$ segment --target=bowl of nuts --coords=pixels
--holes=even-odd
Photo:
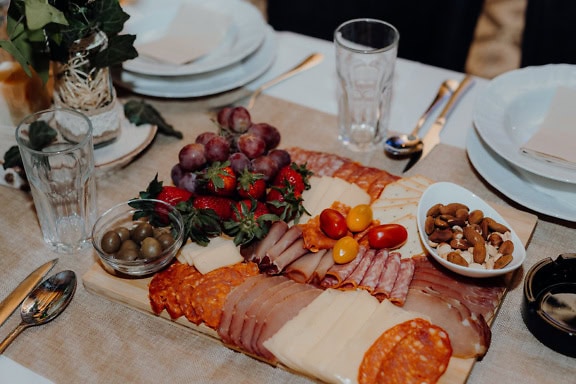
[[[147,199],[134,199],[117,205],[109,209],[100,216],[93,227],[92,240],[93,245],[105,270],[112,274],[122,276],[143,277],[156,272],[170,263],[176,255],[183,242],[184,227],[183,218],[176,208],[171,205],[159,200]]]
[[[432,185],[425,190],[419,202],[417,214],[417,223],[420,236],[423,244],[431,255],[435,259],[442,265],[454,272],[471,277],[490,277],[505,274],[520,267],[526,258],[526,252],[523,244],[506,220],[492,207],[472,192],[456,184],[447,182],[439,182]]]

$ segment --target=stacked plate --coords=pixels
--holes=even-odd
[[[182,98],[206,96],[224,92],[244,85],[262,75],[273,63],[276,53],[276,44],[274,32],[266,23],[260,11],[247,1],[239,0],[138,0],[125,6],[124,10],[131,16],[126,23],[124,32],[136,35],[135,47],[140,53],[136,59],[125,62],[122,67],[113,71],[114,82],[118,85],[140,94],[159,97]]]
[[[486,181],[512,200],[535,211],[558,218],[576,222],[576,169],[525,154],[521,148],[538,130],[547,114],[554,96],[559,87],[576,88],[576,66],[559,64],[525,68],[508,72],[495,78],[481,91],[476,102],[473,118],[476,129],[471,131],[467,139],[467,149],[469,158],[473,165]]]

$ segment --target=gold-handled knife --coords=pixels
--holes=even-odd
[[[449,99],[447,103],[422,140],[423,147],[421,151],[414,154],[410,159],[403,171],[404,173],[420,160],[426,157],[431,151],[440,141],[440,133],[446,122],[448,115],[451,111],[459,99],[473,82],[473,79],[471,75],[466,75]]]
[[[0,304],[0,327],[12,313],[21,303],[32,290],[46,275],[56,264],[58,261],[58,257],[44,264],[28,275]]]

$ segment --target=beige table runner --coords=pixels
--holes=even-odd
[[[48,325],[27,330],[4,352],[8,357],[57,383],[126,383],[303,383],[309,380],[269,366],[226,348],[203,336],[192,334],[181,326],[155,318],[89,293],[79,284],[75,299],[65,313]],[[514,288],[508,293],[492,327],[493,335],[492,345],[484,359],[475,364],[468,383],[553,383],[570,382],[576,373],[575,360],[556,353],[540,344],[526,329],[520,314],[523,274],[540,259],[576,250],[575,225],[541,217],[528,248],[528,257],[521,275],[517,275]],[[168,101],[151,101],[176,128],[184,132],[184,141],[158,136],[153,145],[134,162],[125,168],[99,177],[98,185],[100,212],[116,203],[136,196],[158,172],[160,179],[168,183],[171,166],[176,163],[178,150],[202,131],[216,129],[207,113],[201,111],[210,102]],[[30,197],[25,193],[7,188],[0,188],[0,224],[0,298],[4,296],[35,267],[57,255],[61,258],[56,270],[71,269],[81,276],[94,264],[92,249],[75,255],[59,255],[49,252],[43,244]],[[388,159],[381,153],[360,156],[342,151],[336,141],[335,117],[265,96],[258,101],[252,114],[254,121],[268,122],[278,127],[282,134],[282,147],[295,146],[344,154],[364,163],[399,173],[405,164]],[[468,161],[464,150],[440,144],[424,161],[413,168],[410,173],[420,173],[439,181],[452,181],[472,190],[488,201],[515,206],[480,180]],[[15,313],[0,330],[2,339],[20,320]]]

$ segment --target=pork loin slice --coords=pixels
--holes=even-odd
[[[319,286],[321,282],[324,278],[327,272],[335,263],[333,257],[332,249],[328,249],[323,256],[318,265],[311,276],[310,283]]]
[[[263,321],[261,330],[256,340],[255,351],[258,355],[272,362],[276,363],[276,357],[262,344],[278,331],[285,323],[293,318],[305,307],[321,294],[322,290],[308,285],[301,285],[312,289],[306,289],[299,293],[288,296],[283,302],[272,305],[272,309]]]
[[[309,252],[305,245],[303,238],[299,238],[294,242],[277,257],[271,262],[270,266],[266,269],[266,273],[271,274],[277,274],[282,272],[286,266],[293,262],[304,255]]]
[[[303,291],[310,290],[311,287],[304,284],[299,284],[290,280],[286,283],[283,283],[274,289],[268,297],[264,297],[254,302],[246,312],[245,321],[243,326],[241,342],[243,349],[258,356],[257,347],[257,339],[267,318],[274,309],[276,304],[285,302],[289,296]]]
[[[241,338],[246,312],[250,306],[254,301],[261,300],[266,297],[280,284],[291,281],[289,279],[283,276],[273,276],[275,277],[262,278],[258,280],[256,284],[252,285],[241,295],[237,297],[229,327],[229,339],[231,344],[237,346],[241,346]]]
[[[220,338],[226,344],[232,344],[229,335],[230,325],[233,317],[236,304],[243,295],[261,280],[267,277],[263,275],[256,275],[247,279],[241,284],[235,287],[228,295],[224,304],[223,308],[221,321],[217,331]]]
[[[453,350],[453,356],[463,358],[478,357],[483,356],[486,352],[490,342],[490,332],[486,325],[482,325],[482,320],[473,316],[472,314],[463,304],[456,300],[443,298],[439,293],[432,291],[425,291],[418,289],[410,288],[405,302],[403,307],[405,310],[423,313],[427,315],[432,323],[444,329],[450,337]]]
[[[286,222],[280,220],[273,223],[269,230],[268,234],[264,238],[245,247],[241,247],[241,253],[245,260],[260,264],[266,253],[288,230],[288,226]]]
[[[313,274],[327,250],[321,250],[317,252],[309,252],[304,255],[293,262],[286,267],[285,272],[286,276],[292,280],[299,283],[307,283],[311,281]]]
[[[262,261],[263,264],[271,264],[275,260],[285,251],[297,240],[302,237],[302,231],[300,227],[295,225],[288,229],[276,243],[266,251],[265,255]]]

